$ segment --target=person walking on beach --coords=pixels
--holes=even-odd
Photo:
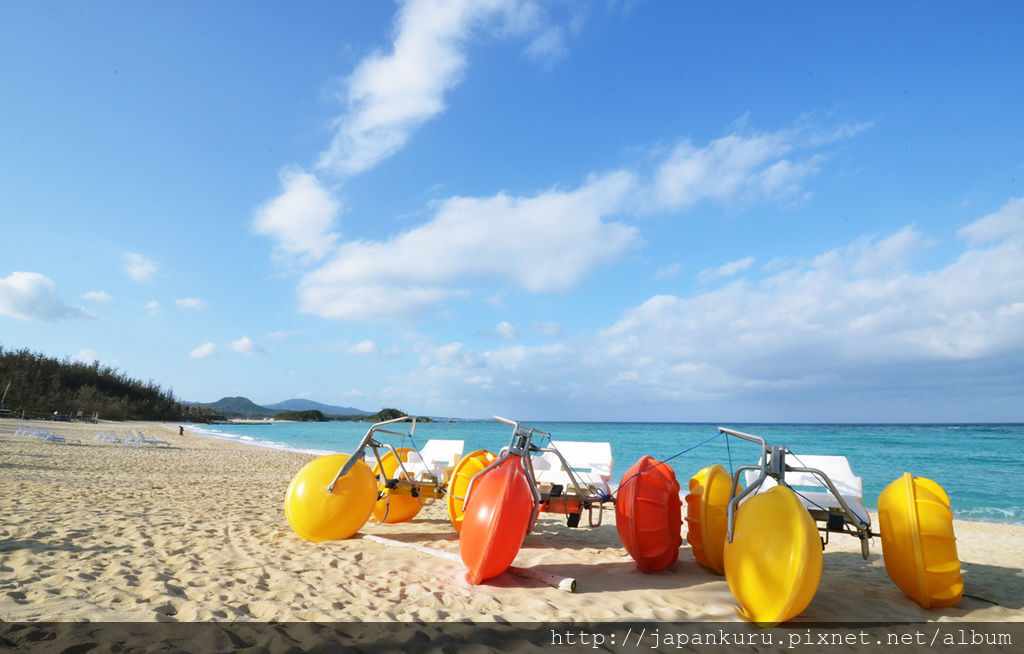
[[[184,435],[184,431],[183,426],[179,426],[179,436],[183,436]]]

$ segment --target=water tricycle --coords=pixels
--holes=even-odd
[[[500,452],[500,456],[475,476],[466,490],[465,510],[460,529],[460,555],[467,568],[469,582],[476,584],[499,575],[508,569],[541,512],[564,513],[569,527],[579,527],[582,511],[587,510],[589,527],[600,527],[605,505],[614,504],[617,529],[624,547],[644,570],[668,566],[676,560],[681,542],[681,503],[678,484],[669,470],[657,465],[653,458],[645,457],[626,473],[615,497],[608,485],[612,466],[610,444],[553,441],[548,433],[496,416],[496,420],[514,427],[509,445]],[[547,438],[551,447],[542,447],[534,442],[535,437]]]
[[[405,416],[372,424],[353,454],[331,454],[318,457],[304,466],[293,478],[286,493],[285,511],[287,520],[295,532],[304,539],[315,542],[346,539],[358,532],[372,515],[381,523],[392,524],[411,520],[425,507],[445,496],[452,523],[461,522],[461,502],[454,501],[450,493],[465,489],[473,475],[496,458],[487,450],[478,450],[462,456],[463,441],[445,440],[429,440],[422,449],[399,447],[377,440],[382,434],[412,440],[417,418]],[[409,423],[407,432],[396,431],[398,423]]]
[[[791,619],[803,611],[814,596],[822,574],[824,548],[831,533],[845,533],[860,539],[862,557],[868,559],[870,538],[880,536],[886,571],[898,587],[924,608],[951,607],[961,599],[963,587],[948,495],[935,481],[906,473],[883,490],[877,503],[881,532],[873,532],[869,512],[862,506],[862,485],[843,456],[798,456],[784,446],[769,445],[762,437],[722,427],[718,432],[761,445],[759,464],[740,467],[730,476],[720,464],[702,469],[690,480],[687,507],[688,541],[698,563],[726,577],[730,590],[741,605],[744,616],[761,625],[773,625]],[[745,476],[746,488],[740,488],[740,475]]]

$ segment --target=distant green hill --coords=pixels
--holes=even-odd
[[[325,404],[307,399],[300,399],[291,399],[268,405],[264,405],[264,408],[276,411],[305,411],[316,410],[326,415],[368,415],[369,412],[353,407],[345,407]]]
[[[320,410],[314,410],[296,411],[284,411],[276,415],[274,419],[281,420],[286,420],[300,422],[324,422],[328,420]]]
[[[338,416],[353,418],[369,415],[369,412],[351,407],[342,407],[323,404],[309,400],[297,399],[288,400],[267,406],[258,405],[244,397],[225,397],[211,403],[187,403],[193,406],[211,410],[226,418],[251,418],[274,417],[284,413],[304,413],[317,411],[327,418]]]
[[[246,418],[257,417],[270,417],[280,412],[257,405],[247,398],[243,397],[225,397],[211,403],[189,403],[202,408],[211,409],[224,417],[233,418],[242,417]]]

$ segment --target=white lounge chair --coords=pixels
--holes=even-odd
[[[42,437],[45,441],[64,443],[67,442],[67,438],[61,435],[55,434],[49,432],[44,430]]]
[[[408,461],[403,464],[406,471],[417,481],[435,481],[440,484],[446,483],[452,470],[461,458],[464,450],[464,440],[457,440],[431,439],[417,452],[409,453]]]
[[[786,458],[787,467],[821,470],[827,476],[854,514],[866,525],[870,525],[870,514],[862,504],[863,494],[861,478],[855,475],[846,457],[842,456],[810,455],[799,455],[790,453]],[[801,502],[816,520],[829,518],[826,514],[843,515],[842,505],[820,477],[812,473],[786,470],[785,481],[796,493]],[[748,470],[744,473],[746,485],[753,483],[759,476],[759,470]],[[773,478],[767,477],[757,492],[763,492],[777,484]]]
[[[137,443],[141,445],[158,446],[170,446],[170,443],[168,441],[158,440],[148,438],[140,431],[136,431],[138,439]]]
[[[576,480],[592,490],[604,494],[611,494],[610,483],[613,462],[610,442],[553,441],[550,448],[558,452],[545,452],[531,459],[536,481],[541,484],[548,483],[562,486],[568,491],[573,489],[574,483],[558,455],[561,454]]]
[[[109,442],[117,444],[121,444],[121,439],[116,436],[113,432],[109,431],[105,431],[103,432],[97,432],[94,437],[94,441]]]
[[[40,439],[45,441],[62,442],[67,441],[63,436],[52,434],[46,427],[28,426],[22,425],[16,433],[21,436],[31,439]]]

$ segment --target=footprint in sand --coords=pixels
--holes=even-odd
[[[20,591],[15,591],[8,593],[8,597],[9,597],[19,604],[23,604],[27,603],[27,597],[25,593]]]

